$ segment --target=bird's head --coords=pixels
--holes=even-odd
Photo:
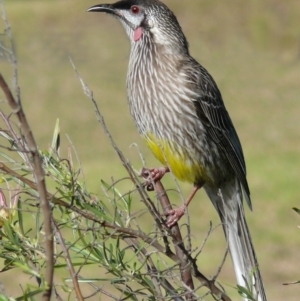
[[[176,18],[172,11],[164,4],[158,0],[122,0],[112,4],[99,4],[92,7],[87,10],[89,12],[106,12],[116,17],[123,25],[132,44],[142,42],[144,37],[148,37],[153,42],[159,45],[173,48],[174,51],[181,51],[188,52],[188,47],[186,39]]]

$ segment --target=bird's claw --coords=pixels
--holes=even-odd
[[[166,226],[171,227],[178,222],[179,219],[184,215],[185,211],[185,207],[184,205],[177,208],[170,210],[162,215],[167,216]]]
[[[159,168],[153,168],[147,169],[149,168],[143,168],[141,172],[141,176],[147,180],[143,183],[144,188],[145,186],[148,191],[153,191],[154,189],[153,183],[159,180],[163,177],[165,173],[169,171],[169,168],[167,167],[161,167]]]

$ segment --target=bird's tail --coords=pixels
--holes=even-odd
[[[263,301],[267,300],[261,275],[259,269],[258,263],[247,224],[245,218],[242,200],[242,194],[240,186],[237,180],[232,181],[232,182],[224,184],[222,188],[217,188],[205,185],[205,190],[219,213],[229,248],[237,280],[238,285],[244,287],[251,292],[254,299],[252,299],[244,294],[243,300],[248,301],[250,300]]]

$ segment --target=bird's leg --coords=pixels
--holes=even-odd
[[[203,183],[199,184],[194,184],[194,186],[192,191],[187,199],[183,205],[169,211],[163,214],[165,216],[167,216],[167,220],[166,223],[168,227],[172,227],[184,214],[185,213],[185,209],[189,204],[195,195],[198,190],[203,186]]]
[[[170,171],[171,170],[167,167],[160,167],[158,168],[148,168],[150,169],[143,168],[141,172],[141,176],[145,178],[146,180],[144,184],[143,184],[147,189],[148,191],[152,191],[154,190],[153,183],[161,179],[165,174],[166,173]]]

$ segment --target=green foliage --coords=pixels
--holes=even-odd
[[[105,198],[100,199],[88,193],[84,184],[79,179],[79,170],[74,169],[74,162],[70,159],[63,159],[59,156],[60,138],[58,121],[54,131],[51,147],[48,151],[41,151],[40,154],[47,180],[54,188],[53,193],[48,192],[49,201],[53,203],[52,210],[58,229],[61,233],[72,233],[72,241],[65,238],[63,243],[71,255],[73,267],[85,267],[93,265],[98,269],[100,267],[106,270],[109,276],[95,278],[81,277],[77,280],[81,283],[108,282],[118,290],[126,295],[127,299],[136,300],[137,295],[148,297],[155,295],[154,286],[150,278],[143,270],[146,264],[146,259],[140,263],[137,258],[141,253],[142,245],[133,252],[131,248],[120,242],[130,236],[114,229],[117,227],[126,227],[132,229],[131,218],[131,194],[123,195],[117,188],[101,181],[106,192]],[[16,167],[23,166],[16,172],[7,167],[1,170],[2,183],[8,187],[7,191],[9,195],[15,197],[13,185],[17,185],[17,206],[11,208],[7,206],[4,193],[2,210],[7,210],[1,215],[2,227],[1,225],[0,257],[5,260],[2,272],[12,269],[18,269],[24,273],[35,278],[39,288],[26,285],[24,294],[15,300],[31,299],[36,294],[40,293],[48,284],[44,282],[42,269],[45,259],[43,224],[39,204],[36,185],[32,179],[32,175],[23,152],[19,151],[17,147],[13,142],[14,138],[8,132],[1,130],[0,134],[18,154],[17,159],[6,152],[0,152],[3,161]],[[66,255],[61,249],[60,242],[55,240],[56,259],[55,270],[65,269],[69,266],[65,261]],[[63,291],[71,293],[70,278],[65,278],[59,285]],[[35,219],[33,224],[29,222],[28,214]],[[131,283],[139,283],[138,288],[132,288]],[[106,228],[103,222],[107,222],[112,229]]]

